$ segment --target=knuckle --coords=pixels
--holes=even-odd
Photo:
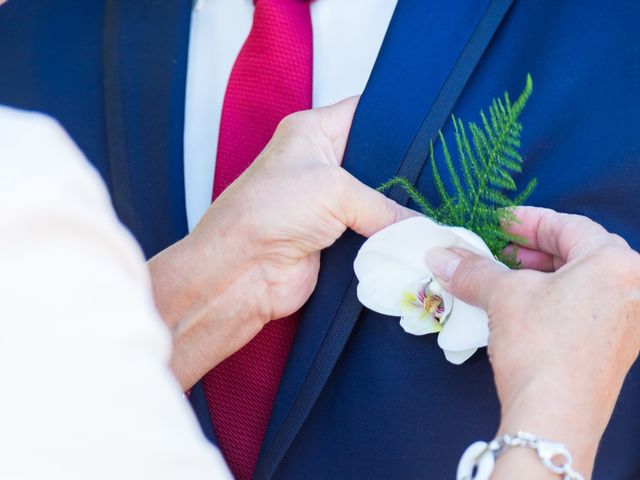
[[[455,296],[461,296],[467,298],[470,290],[471,290],[472,281],[468,272],[462,264],[457,268],[454,274],[450,281],[452,292]]]
[[[624,295],[622,298],[626,300],[624,313],[628,326],[631,330],[629,338],[634,339],[633,356],[633,362],[637,358],[640,347],[640,328],[637,327],[640,320],[640,254],[632,250],[628,250],[629,252],[627,262],[627,266],[624,277],[621,279],[622,285],[620,285],[621,291],[617,293]]]
[[[630,250],[628,255],[630,258],[627,264],[627,268],[628,278],[629,282],[638,294],[640,294],[640,254],[634,251]]]
[[[380,194],[386,207],[391,213],[390,217],[392,221],[390,222],[394,224],[405,219],[405,215],[404,215],[402,210],[395,202]]]
[[[597,257],[596,266],[600,272],[608,277],[606,280],[614,285],[618,289],[622,289],[622,291],[631,291],[640,292],[640,254],[629,248],[616,244],[602,248]]]
[[[495,308],[506,301],[504,299],[512,299],[511,294],[507,292],[512,292],[514,284],[513,279],[514,271],[506,271],[502,274],[493,276],[490,280],[490,282],[485,294],[487,296],[485,303],[490,307]]]
[[[276,131],[282,133],[294,129],[301,123],[304,112],[295,112],[288,115],[283,118],[279,123],[277,127]]]
[[[621,236],[617,234],[611,232],[610,237],[611,241],[617,245],[629,248],[629,245],[627,241]]]
[[[325,181],[331,188],[333,195],[336,195],[340,199],[345,199],[354,194],[354,190],[353,179],[345,170],[340,167],[323,165],[323,173],[325,177]]]
[[[355,189],[350,175],[340,167],[324,164],[317,164],[306,170],[304,174],[307,179],[305,191],[307,195],[317,198],[318,200],[323,199],[327,205],[330,205],[332,210],[342,212],[346,215],[353,210],[353,205],[356,201],[357,190]]]
[[[456,293],[467,298],[473,298],[480,274],[483,267],[482,260],[474,256],[472,257],[465,257],[455,271],[451,281],[451,285]]]

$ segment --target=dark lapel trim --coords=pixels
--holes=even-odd
[[[133,188],[131,182],[124,115],[124,108],[121,82],[120,59],[118,44],[119,33],[118,20],[118,0],[106,0],[104,14],[103,39],[103,83],[105,100],[104,102],[107,144],[109,160],[109,179],[112,201],[121,220],[134,232],[141,230],[133,200]]]
[[[108,145],[110,182],[114,205],[120,217],[141,243],[147,256],[151,256],[184,236],[187,228],[184,194],[183,150],[185,92],[189,34],[192,0],[106,0],[104,15],[103,51],[106,130]]]
[[[428,150],[431,141],[435,141],[437,135],[451,115],[452,110],[498,28],[513,3],[513,0],[491,0],[485,12],[443,86],[410,146],[406,155],[401,164],[397,175],[408,179],[412,184],[416,183],[424,167],[427,158],[425,154]],[[408,195],[405,190],[398,188],[389,193],[389,197],[404,205],[408,204]]]
[[[189,401],[204,434],[209,441],[215,445],[218,445],[212,419],[210,415],[207,401],[202,381],[198,381],[192,388],[189,397]]]
[[[254,479],[270,479],[274,477],[283,458],[319,396],[349,337],[362,310],[356,295],[357,280],[352,277],[336,315],[319,347],[307,375],[284,420],[279,427],[264,446],[254,475]],[[397,174],[407,177],[412,182],[416,181],[425,164],[427,147],[447,120],[456,102],[493,36],[512,4],[514,0],[491,0],[481,17],[423,120],[397,170]],[[348,233],[341,241],[341,248],[355,253],[363,241],[355,235]],[[390,193],[391,198],[406,205],[407,197],[402,191],[395,190]],[[350,259],[354,256],[344,255]]]

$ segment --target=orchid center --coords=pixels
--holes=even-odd
[[[432,279],[420,287],[415,297],[415,304],[422,307],[426,313],[442,324],[445,320],[444,315],[446,308],[445,302],[442,295],[442,289],[439,283],[436,280]]]
[[[404,290],[401,306],[402,317],[401,324],[405,330],[411,333],[418,334],[435,333],[441,331],[449,316],[453,302],[453,297],[449,294],[444,292],[440,284],[433,277],[413,284],[408,288]]]
[[[360,250],[353,266],[359,282],[357,291],[360,302],[366,307],[386,317],[400,317],[400,325],[404,332],[418,336],[436,333],[438,338],[424,339],[424,343],[442,348],[448,361],[455,364],[464,363],[480,346],[486,346],[488,341],[488,318],[484,311],[455,298],[433,274],[425,264],[432,248],[458,246],[477,252],[490,259],[495,259],[486,244],[472,232],[458,227],[449,227],[438,224],[426,217],[412,217],[381,230],[368,239]],[[393,335],[393,327],[389,326],[389,333]]]

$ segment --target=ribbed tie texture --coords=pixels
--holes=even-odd
[[[294,112],[311,108],[312,82],[312,31],[309,2],[304,0],[256,0],[252,28],[234,64],[225,95],[221,119],[213,194],[213,200],[250,165],[270,140],[279,122],[286,116]],[[219,445],[235,477],[240,480],[249,480],[253,474],[280,381],[295,334],[298,317],[294,315],[287,318],[271,322],[245,347],[219,365],[204,377],[204,389]]]

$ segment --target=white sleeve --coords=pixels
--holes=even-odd
[[[143,256],[130,234],[118,223],[101,180],[61,128],[47,117],[0,107],[0,479],[62,479],[66,480],[107,479],[231,479],[220,453],[207,442],[167,366],[171,345],[170,337],[154,307]]]

